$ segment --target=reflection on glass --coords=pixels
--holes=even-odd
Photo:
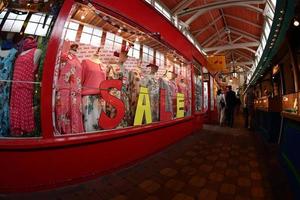
[[[195,110],[198,111],[202,111],[202,94],[203,96],[202,91],[202,76],[200,75],[196,75],[198,74],[202,74],[199,72],[197,73],[196,73],[194,78],[195,84]],[[197,70],[199,69],[195,70],[195,71],[199,71]]]
[[[207,111],[208,109],[208,82],[205,81],[204,84],[204,110]]]

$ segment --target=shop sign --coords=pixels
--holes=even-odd
[[[117,127],[120,122],[121,122],[125,115],[125,106],[122,100],[116,97],[109,93],[109,89],[115,88],[121,92],[122,86],[122,80],[104,80],[100,85],[101,91],[100,89],[100,94],[103,99],[117,109],[116,116],[113,118],[110,117],[104,112],[101,113],[98,123],[102,129],[112,129]],[[146,125],[152,123],[152,117],[150,99],[148,88],[144,87],[140,87],[140,89],[136,111],[134,121],[134,125],[142,125],[145,118]],[[166,100],[166,93],[165,89],[160,89],[160,121],[167,121],[172,119],[172,112],[166,111],[165,98]],[[180,93],[176,93],[176,118],[184,118],[184,103],[185,99],[184,94]]]

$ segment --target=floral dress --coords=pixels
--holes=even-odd
[[[121,99],[125,106],[125,115],[123,119],[117,127],[118,128],[122,128],[127,127],[130,123],[130,106],[129,102],[128,85],[128,79],[129,75],[128,71],[121,71],[121,67],[117,65],[109,65],[107,68],[107,79],[112,80],[110,79],[115,79],[122,80],[122,82],[123,82],[121,91],[120,91],[115,88],[111,88],[110,90],[110,94],[120,99]],[[110,106],[109,101],[107,105],[106,103],[106,112],[109,117],[114,118],[116,115],[117,110],[111,105]]]
[[[167,83],[169,83],[169,87],[170,89],[169,94],[171,98],[171,104],[173,116],[174,118],[176,117],[177,107],[177,96],[178,90],[175,80],[171,80]]]
[[[154,74],[150,74],[143,79],[142,84],[144,87],[148,88],[148,92],[149,92],[151,108],[152,116],[152,121],[155,122],[155,121],[159,121],[159,82],[156,78]]]
[[[60,73],[57,84],[56,105],[55,105],[57,125],[58,130],[60,134],[82,133],[84,130],[83,128],[82,111],[81,90],[82,86],[81,84],[82,68],[80,63],[76,56],[71,54],[67,55],[62,55],[62,63],[60,67]]]
[[[101,129],[98,122],[100,117],[101,113],[105,111],[105,103],[104,99],[100,97],[100,92],[99,87],[102,82],[106,79],[106,75],[104,71],[102,71],[103,66],[94,62],[90,60],[82,60],[82,99],[83,109],[84,127],[86,132],[96,131]]]
[[[0,136],[8,136],[10,124],[9,123],[9,105],[10,89],[10,85],[12,85],[8,82],[0,82],[0,128]],[[0,80],[11,80],[12,76],[13,64],[17,51],[15,48],[11,49],[7,57],[3,58],[0,59]]]

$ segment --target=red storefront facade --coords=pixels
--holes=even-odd
[[[203,124],[203,104],[196,112],[195,105],[195,69],[192,63],[196,62],[205,67],[206,63],[204,58],[188,39],[162,15],[145,2],[138,0],[131,0],[126,4],[120,1],[98,0],[87,2],[79,2],[83,5],[90,5],[93,9],[117,19],[141,31],[154,40],[158,40],[160,45],[172,50],[185,62],[180,64],[180,73],[184,72],[189,78],[191,90],[189,104],[190,113],[179,118],[166,121],[159,120],[155,123],[145,123],[135,126],[131,126],[108,130],[96,131],[91,134],[56,134],[53,108],[55,69],[57,62],[57,57],[62,47],[61,39],[63,34],[65,25],[77,1],[69,0],[63,3],[53,28],[45,55],[42,74],[40,107],[41,133],[39,137],[19,138],[6,137],[0,140],[0,170],[4,173],[0,173],[0,192],[25,192],[57,187],[90,179],[102,175],[131,164],[156,152],[201,128]],[[159,38],[153,33],[159,33]]]

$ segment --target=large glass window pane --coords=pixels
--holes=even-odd
[[[69,30],[66,31],[66,34],[65,39],[72,41],[75,41],[76,37],[77,31],[69,29]]]
[[[46,36],[47,32],[48,32],[49,26],[47,25],[44,26],[44,29],[42,24],[39,24],[37,29],[35,33],[35,35],[42,36]]]
[[[34,34],[36,29],[37,29],[38,24],[36,23],[28,23],[28,24],[25,31],[26,34]]]
[[[91,35],[86,33],[82,33],[81,35],[80,42],[86,44],[90,44],[91,40]]]
[[[78,32],[68,27],[66,32],[75,31],[77,36],[73,42],[62,37],[61,46],[62,51],[57,57],[56,72],[53,85],[53,110],[55,134],[59,136],[66,134],[102,133],[108,130],[139,126],[191,116],[191,70],[188,62],[179,55],[169,53],[174,51],[152,37],[145,38],[142,31],[113,17],[109,17],[109,23],[95,25],[84,22],[75,14],[79,8],[89,8],[85,5],[76,3],[70,16],[69,22],[77,22],[83,31]],[[89,13],[93,19],[101,21],[108,14],[98,11],[94,13]],[[118,118],[118,114],[122,113],[119,109],[125,113],[119,120],[112,124],[103,122],[101,116],[106,116],[108,120]],[[149,104],[150,109],[146,115],[136,115],[143,107],[145,103]],[[116,107],[111,101],[120,102],[121,107]],[[167,115],[161,116],[159,109],[164,109]],[[113,83],[119,83],[123,86],[118,89]],[[76,66],[70,61],[70,57],[76,60]],[[99,48],[95,47],[95,39],[99,45]],[[103,31],[103,43],[101,44],[102,31]],[[84,26],[90,27],[90,29],[84,28]],[[126,29],[121,31],[119,27]],[[110,95],[104,95],[105,91]]]
[[[4,24],[2,30],[3,31],[10,31],[14,23],[14,20],[11,20],[7,19]]]

